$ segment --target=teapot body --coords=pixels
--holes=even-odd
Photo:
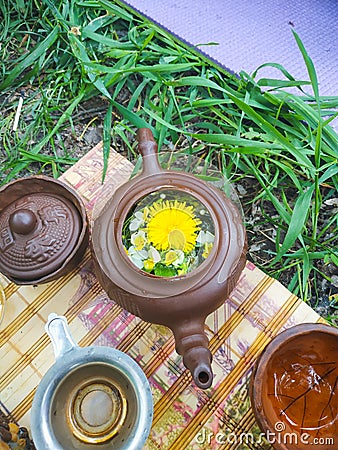
[[[93,225],[91,247],[97,276],[108,296],[124,308],[148,322],[165,325],[174,332],[177,352],[183,356],[183,362],[191,372],[197,385],[202,388],[210,387],[212,381],[211,362],[211,354],[208,348],[208,341],[204,332],[204,323],[207,315],[214,311],[222,304],[233,289],[245,265],[246,259],[246,236],[240,212],[231,200],[220,190],[190,174],[162,169],[158,163],[156,155],[156,145],[146,132],[146,143],[139,137],[141,152],[143,156],[143,170],[141,174],[118,188]],[[212,248],[207,258],[191,272],[175,276],[157,276],[136,267],[129,258],[123,245],[123,225],[137,202],[156,192],[167,192],[173,191],[181,195],[190,195],[204,206],[211,218],[214,229],[214,239]]]

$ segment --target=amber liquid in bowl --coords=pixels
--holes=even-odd
[[[310,336],[306,335],[291,341],[271,359],[268,367],[265,386],[263,390],[263,396],[266,400],[264,408],[264,412],[277,431],[276,424],[280,422],[285,423],[285,432],[295,433],[303,436],[303,440],[309,443],[319,442],[321,438],[337,438],[338,432],[338,376],[337,359],[338,353],[337,338],[332,335],[322,338],[318,332]]]

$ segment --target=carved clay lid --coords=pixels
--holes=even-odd
[[[77,206],[71,200],[63,195],[62,188],[59,182],[55,185],[55,180],[49,180],[45,177],[37,180],[35,176],[30,186],[29,179],[24,179],[25,191],[16,187],[20,181],[13,183],[14,189],[8,189],[8,196],[11,197],[12,190],[16,191],[11,200],[0,212],[0,271],[13,280],[20,284],[26,282],[31,285],[34,281],[44,279],[62,267],[65,262],[71,255],[78,243],[83,226],[83,221]],[[47,187],[46,191],[35,192]],[[28,194],[31,186],[33,192]],[[49,185],[53,185],[53,189],[49,189]],[[37,185],[41,189],[36,189]]]

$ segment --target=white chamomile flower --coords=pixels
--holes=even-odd
[[[142,211],[138,211],[134,213],[133,218],[130,223],[129,226],[130,231],[135,231],[139,229],[144,223],[148,213],[148,208],[144,208],[144,210]]]
[[[131,237],[131,242],[137,251],[139,251],[143,249],[146,243],[146,236],[144,231],[140,230],[137,232],[132,234]]]
[[[145,250],[137,250],[135,246],[130,246],[127,252],[129,257],[132,261],[138,268],[142,269],[144,265],[144,260],[147,259],[148,255],[148,252]]]

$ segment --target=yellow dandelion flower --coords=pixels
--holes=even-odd
[[[193,250],[196,244],[196,234],[199,230],[200,220],[195,217],[193,205],[187,206],[185,202],[168,200],[157,202],[149,207],[149,212],[148,214],[149,220],[147,228],[148,239],[156,249],[162,251],[170,249],[181,250],[185,252],[189,252]]]

